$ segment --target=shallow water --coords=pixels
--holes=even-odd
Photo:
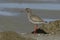
[[[6,17],[11,16],[21,16],[22,18],[22,14],[20,13],[14,13],[6,11],[0,11],[0,16],[8,16]],[[51,19],[41,18],[46,21],[48,22],[51,21],[59,20],[57,19]]]
[[[55,4],[47,3],[49,4],[45,3],[19,3],[21,4],[17,3],[0,3],[0,8],[27,8],[38,9],[42,9],[55,10],[60,10],[60,4]],[[13,12],[12,14],[12,12],[4,11],[0,11],[0,15],[5,16],[21,16],[21,13],[17,13]],[[48,21],[49,22],[50,21],[54,21],[58,19],[47,19],[43,18],[43,20]]]
[[[5,11],[0,11],[0,15],[3,16],[18,16],[19,14],[18,13],[14,13]]]
[[[55,10],[60,10],[60,4],[56,4],[48,3],[0,3],[0,8],[25,8],[29,7],[27,8],[38,9],[42,9]]]

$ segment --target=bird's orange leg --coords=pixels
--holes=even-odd
[[[38,29],[38,25],[36,23],[34,26],[34,34],[36,35],[37,34],[36,30]]]

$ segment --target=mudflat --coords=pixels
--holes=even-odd
[[[34,27],[34,24],[30,23],[24,11],[24,9],[20,9],[16,8],[17,9],[13,8],[10,8],[12,9],[6,9],[6,11],[10,12],[16,12],[17,13],[18,12],[20,14],[17,16],[5,16],[1,15],[0,18],[0,31],[11,31],[24,32],[32,32]],[[56,19],[60,19],[60,10],[56,11],[58,10],[53,11],[55,10],[44,10],[36,9],[38,10],[34,9],[32,10],[34,15],[37,15],[42,18],[49,18]],[[4,11],[4,9],[1,10]],[[11,10],[12,10],[13,11],[11,11]],[[17,10],[18,10],[19,11],[17,11]],[[21,12],[21,10],[22,10],[22,11]]]

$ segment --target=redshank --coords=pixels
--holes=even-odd
[[[32,9],[28,8],[25,9],[25,10],[29,21],[34,24],[34,34],[37,34],[36,31],[38,28],[38,24],[46,23],[39,17],[40,16],[34,15],[32,13]]]

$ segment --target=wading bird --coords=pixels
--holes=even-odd
[[[41,24],[46,22],[42,20],[39,16],[35,15],[32,14],[32,10],[30,8],[26,8],[25,10],[29,21],[34,24],[34,34],[36,34],[36,30],[38,29],[38,24]]]

